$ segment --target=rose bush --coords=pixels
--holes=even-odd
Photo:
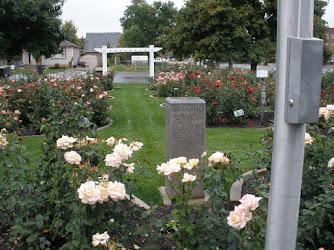
[[[334,207],[334,174],[331,161],[334,155],[334,142],[333,138],[334,132],[334,112],[333,105],[327,105],[319,109],[319,123],[307,125],[305,136],[305,150],[303,172],[303,180],[302,184],[300,206],[298,226],[297,249],[317,249],[321,247],[325,249],[333,247],[334,241],[334,233],[333,227],[334,213],[332,208]],[[268,197],[269,193],[271,162],[273,135],[274,128],[269,128],[267,135],[261,140],[266,149],[261,152],[259,151],[251,155],[254,159],[254,166],[260,169],[267,168],[267,173],[263,175],[255,175],[255,178],[259,181],[248,184],[248,188],[255,190],[255,194]],[[267,216],[267,211],[262,216],[264,220]],[[267,204],[267,199],[263,199],[264,204]],[[248,178],[254,178],[253,175]]]
[[[28,79],[14,80],[4,83],[0,87],[0,99],[1,103],[0,110],[0,126],[12,131],[16,128],[20,128],[27,133],[38,133],[42,124],[42,119],[46,119],[51,114],[53,105],[60,109],[67,105],[76,105],[74,104],[84,105],[87,112],[86,116],[90,121],[98,126],[105,125],[110,114],[110,109],[106,99],[107,94],[104,82],[110,80],[109,75],[104,77],[100,76],[88,75],[81,77],[76,77],[70,80],[62,78],[52,79],[54,78],[40,78],[35,75],[31,75]]]
[[[210,68],[199,68],[188,66],[165,68],[166,71],[157,74],[151,85],[157,90],[157,94],[162,97],[175,96],[191,97],[192,96],[199,97],[206,101],[207,107],[207,123],[212,124],[217,122],[238,123],[245,123],[247,119],[256,117],[261,107],[261,82],[256,78],[254,73],[243,70],[234,70],[236,71],[224,70],[218,71],[214,70],[210,71]],[[273,77],[267,79],[266,90],[267,94],[266,101],[266,105],[273,109],[274,105],[274,92],[275,85]],[[244,109],[244,115],[236,118],[233,111]]]

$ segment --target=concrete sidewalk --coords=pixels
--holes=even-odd
[[[149,83],[148,79],[149,77],[149,72],[116,72],[116,74],[114,78],[114,83]]]

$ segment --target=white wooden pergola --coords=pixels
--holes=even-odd
[[[154,52],[158,52],[163,48],[159,47],[154,47],[154,45],[149,45],[148,49],[144,47],[140,48],[109,48],[108,49],[106,45],[103,45],[102,48],[94,48],[94,50],[102,54],[103,71],[103,75],[107,75],[107,54],[110,53],[119,53],[138,52],[148,52],[149,54],[149,63],[150,71],[149,75],[150,77],[154,77]]]

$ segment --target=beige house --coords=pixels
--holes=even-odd
[[[46,58],[43,56],[38,59],[38,61],[29,53],[27,51],[23,50],[22,57],[22,64],[26,65],[30,65],[41,64],[48,66],[53,66],[56,64],[58,64],[62,66],[68,66],[71,61],[74,64],[78,62],[80,57],[80,47],[77,45],[70,42],[66,40],[65,40],[60,43],[60,48],[64,48],[63,49],[62,53],[53,55],[52,57],[48,58]]]

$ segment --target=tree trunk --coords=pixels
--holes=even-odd
[[[233,69],[233,62],[232,58],[228,58],[229,69]]]
[[[252,61],[251,62],[251,71],[256,71],[257,67],[257,64],[259,63]]]

